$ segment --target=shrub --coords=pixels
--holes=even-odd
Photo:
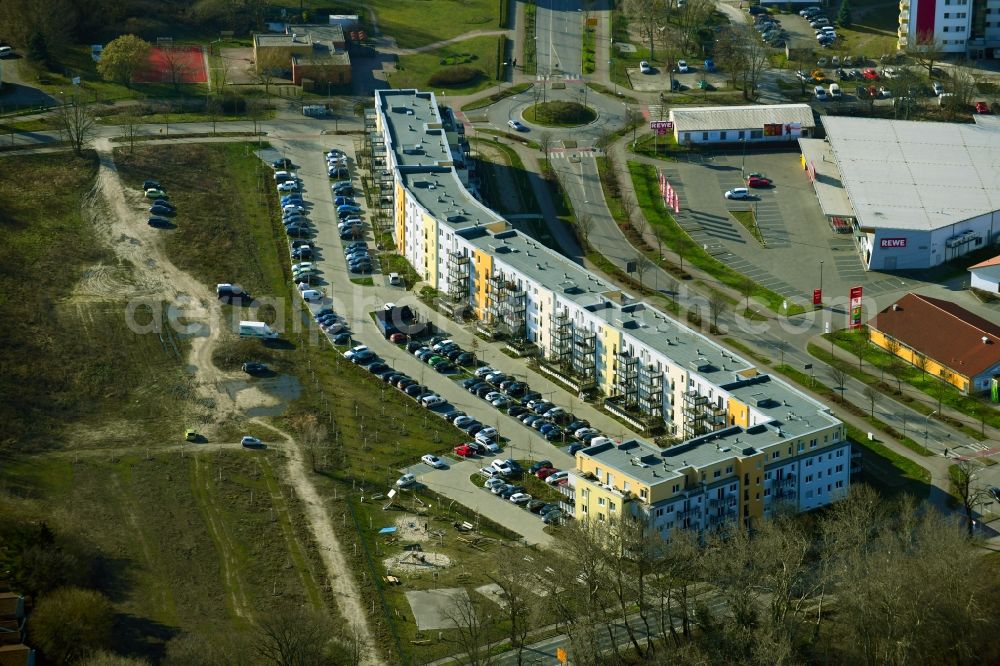
[[[434,73],[428,80],[429,85],[434,86],[456,86],[466,84],[474,81],[484,75],[482,71],[473,67],[461,65],[444,68]]]

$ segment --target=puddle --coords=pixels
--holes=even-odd
[[[265,395],[269,404],[258,404],[245,410],[246,414],[251,417],[272,416],[279,416],[284,413],[288,403],[298,398],[301,393],[301,387],[297,378],[291,375],[277,375],[272,377],[240,382],[244,388],[253,388]]]

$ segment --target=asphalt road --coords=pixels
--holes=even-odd
[[[582,25],[583,19],[582,4],[580,0],[538,0],[536,7],[536,52],[537,72],[539,76],[561,77],[568,79],[580,79],[582,75]]]

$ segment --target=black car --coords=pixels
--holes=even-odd
[[[242,364],[242,371],[251,375],[258,375],[268,372],[268,367],[266,364],[255,362],[247,362]]]
[[[456,369],[454,364],[450,362],[443,362],[434,367],[435,370],[440,373],[446,373],[454,371]]]
[[[400,379],[404,377],[403,373],[394,372],[385,375],[382,377],[383,381],[391,385],[393,385]]]
[[[143,185],[143,191],[151,189],[156,189],[161,190],[163,189],[161,185],[158,181],[154,180],[144,180]]]
[[[535,391],[527,391],[520,399],[522,404],[525,404],[533,400],[541,398],[542,394]]]
[[[351,343],[351,334],[348,332],[342,332],[333,337],[333,343],[337,345],[343,345]]]
[[[513,417],[517,417],[526,413],[527,413],[527,408],[519,405],[514,405],[507,409],[507,414]]]
[[[467,390],[480,381],[475,377],[462,380],[459,384],[463,388]],[[420,347],[416,347],[415,349]]]
[[[366,369],[373,374],[379,374],[379,373],[389,369],[389,366],[381,362],[374,363]]]
[[[407,352],[411,354],[422,347],[423,345],[420,341],[411,340],[406,343],[406,348]]]
[[[287,158],[281,158],[276,160],[271,163],[272,168],[276,170],[283,169],[288,169],[293,168],[293,164],[291,160]]]
[[[484,398],[487,394],[495,390],[493,386],[487,385],[477,388],[473,393],[480,398]]]
[[[291,247],[294,248],[306,247],[313,248],[314,246],[314,241],[305,239],[296,239],[291,242]]]
[[[408,386],[403,389],[406,394],[412,397],[416,397],[425,391],[425,387],[419,384],[414,383]]]
[[[484,387],[489,388],[489,385],[482,381],[477,379],[475,383],[468,387],[467,390],[471,393],[476,393],[477,390]]]
[[[474,363],[474,355],[469,352],[463,352],[456,358],[454,360],[455,363],[462,366],[468,366]]]
[[[397,381],[396,387],[400,390],[404,390],[408,387],[417,384],[416,380],[413,379],[407,376]]]
[[[361,274],[368,274],[372,273],[372,268],[370,264],[366,265],[357,265],[349,267],[350,273]]]
[[[158,205],[154,205],[149,208],[149,213],[154,216],[167,217],[171,217],[176,215],[176,210],[164,207]]]
[[[479,423],[475,423],[465,430],[471,436],[475,436],[477,433],[485,428],[484,424]]]
[[[164,217],[157,216],[153,216],[148,219],[148,225],[152,227],[160,227],[160,228],[172,226],[170,220]]]

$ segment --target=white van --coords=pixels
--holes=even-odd
[[[13,55],[13,51],[12,47],[8,46],[0,46],[0,58],[4,58]]]
[[[239,335],[242,337],[254,337],[268,339],[273,339],[278,337],[278,333],[274,331],[264,322],[250,321],[240,321],[239,326]]]
[[[836,99],[840,99],[842,96],[842,92],[838,83],[834,83],[829,85],[829,94],[831,98]]]
[[[953,102],[955,97],[954,93],[941,93],[938,97],[938,101],[940,106],[944,106],[948,104]]]
[[[397,286],[401,284],[401,279],[398,273],[393,272],[389,274],[389,284],[392,285]]]

